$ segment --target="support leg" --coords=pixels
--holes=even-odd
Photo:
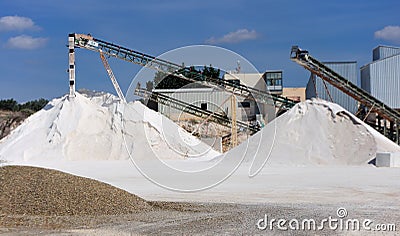
[[[75,59],[74,46],[75,34],[69,34],[68,40],[69,56],[69,70],[68,68],[69,76],[69,86],[70,90],[69,94],[69,98],[71,98],[75,97]]]

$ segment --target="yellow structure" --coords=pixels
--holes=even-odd
[[[302,87],[286,88],[284,86],[282,96],[286,97],[292,100],[302,102],[306,100],[306,88],[304,87]]]

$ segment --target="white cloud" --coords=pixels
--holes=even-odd
[[[214,44],[223,43],[238,43],[244,41],[257,39],[259,36],[259,34],[254,30],[243,29],[239,29],[234,32],[230,32],[227,34],[223,36],[218,38],[212,37],[206,40],[206,43]]]
[[[47,38],[43,38],[37,37],[39,38],[34,38],[30,36],[25,35],[21,35],[19,36],[13,37],[8,39],[6,46],[10,48],[18,49],[22,49],[29,50],[36,49],[42,47],[47,43],[48,39]]]
[[[26,17],[14,16],[5,16],[0,18],[0,31],[15,31],[30,30],[39,29],[39,27],[35,25],[35,24],[32,19]]]
[[[374,33],[375,37],[376,38],[381,39],[392,42],[396,43],[400,43],[400,26],[387,26],[382,29],[377,31]]]

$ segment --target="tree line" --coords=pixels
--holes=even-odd
[[[49,101],[43,98],[41,98],[39,99],[20,104],[16,101],[14,99],[10,99],[0,100],[0,110],[14,111],[18,111],[29,110],[35,112],[41,110]]]
[[[196,84],[188,80],[182,78],[173,73],[169,74],[164,72],[157,71],[155,74],[154,79],[146,82],[145,87],[146,85],[146,90],[151,91],[155,88],[156,89],[178,89],[184,87],[189,87],[193,88],[195,87],[200,88],[205,87],[200,84]],[[182,74],[188,78],[193,78],[197,77],[201,74],[202,79],[196,79],[200,81],[205,78],[209,77],[222,79],[221,77],[221,73],[220,69],[217,69],[211,66],[205,66],[202,68],[191,66],[187,68],[177,71],[177,74]],[[137,86],[139,87],[142,85],[138,82]],[[172,69],[168,71],[173,72]]]

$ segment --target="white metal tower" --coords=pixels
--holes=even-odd
[[[75,41],[75,34],[70,34],[68,38],[69,57],[69,70],[68,68],[69,76],[69,84],[70,90],[69,97],[71,98],[75,97],[75,55],[74,50],[75,44],[74,39]]]

